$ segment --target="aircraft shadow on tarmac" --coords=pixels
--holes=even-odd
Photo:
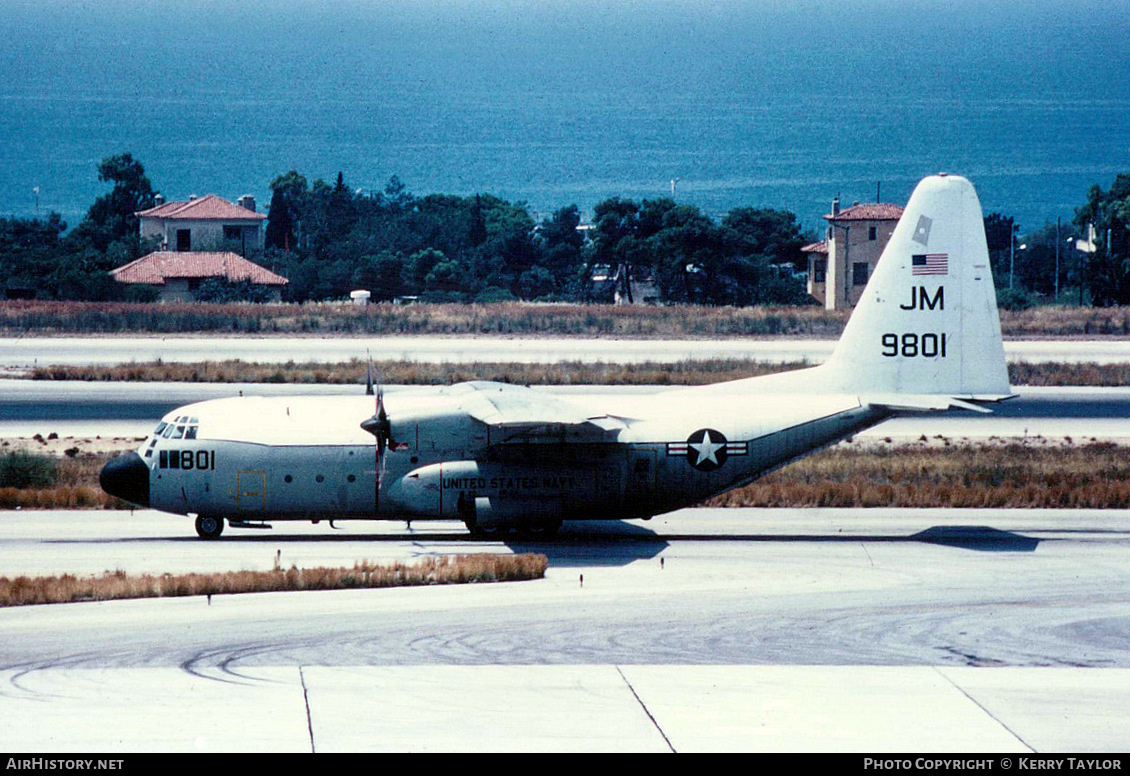
[[[515,535],[503,539],[485,540],[473,538],[463,530],[417,532],[400,530],[377,533],[354,533],[347,530],[335,530],[324,534],[286,533],[282,523],[271,531],[253,531],[226,534],[221,543],[273,544],[367,542],[417,543],[423,546],[439,545],[425,552],[459,552],[459,545],[466,545],[468,550],[490,544],[503,544],[515,552],[534,552],[546,555],[551,565],[558,567],[585,566],[625,566],[635,561],[655,558],[668,548],[671,541],[690,542],[819,543],[823,542],[878,543],[918,542],[984,552],[1035,552],[1040,540],[985,526],[935,526],[909,536],[845,534],[752,534],[714,533],[661,535],[647,527],[615,520],[567,524],[553,539],[537,539]],[[176,542],[195,543],[201,541],[194,536],[125,538],[92,542]],[[52,543],[91,543],[91,540],[51,540]]]
[[[461,528],[441,531],[427,530],[416,532],[400,529],[383,532],[356,533],[344,528],[320,534],[287,533],[286,523],[276,523],[272,530],[239,530],[225,533],[218,543],[237,544],[364,543],[414,543],[422,545],[440,545],[427,552],[459,552],[459,545],[466,545],[468,550],[491,544],[505,545],[515,552],[534,552],[546,555],[552,565],[560,567],[579,566],[625,566],[635,561],[655,558],[668,547],[667,539],[647,528],[615,520],[598,520],[564,526],[558,536],[548,539],[536,539],[513,534],[503,539],[477,539]],[[53,539],[46,542],[56,544],[85,544],[172,542],[195,544],[201,541],[194,535],[127,537],[112,539]]]
[[[911,536],[911,539],[920,542],[980,551],[997,552],[1035,552],[1040,540],[1008,531],[1004,531],[985,526],[935,526]]]

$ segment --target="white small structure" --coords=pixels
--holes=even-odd
[[[371,299],[371,292],[367,290],[355,290],[350,293],[350,297],[353,304],[363,306],[369,304]]]

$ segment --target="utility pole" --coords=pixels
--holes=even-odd
[[[1061,227],[1061,217],[1057,217],[1056,245],[1055,260],[1055,281],[1054,285],[1055,293],[1055,300],[1058,301],[1059,291],[1060,259]]]
[[[1013,289],[1014,275],[1015,241],[1016,225],[1013,221],[1010,225],[1010,264],[1009,285],[1009,289]]]

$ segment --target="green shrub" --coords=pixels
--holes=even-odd
[[[51,456],[19,451],[0,453],[0,487],[25,488],[40,488],[52,486],[55,482],[57,465],[55,459]]]

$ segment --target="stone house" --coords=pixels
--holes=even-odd
[[[808,256],[807,292],[830,310],[849,309],[856,305],[871,274],[890,238],[903,211],[901,206],[890,203],[856,203],[842,211],[837,197],[832,204],[832,212],[824,216],[828,223],[824,240],[804,246],[801,250]]]
[[[248,281],[253,284],[267,287],[270,291],[270,301],[280,301],[282,289],[289,281],[285,278],[233,252],[191,252],[157,251],[111,271],[111,275],[119,283],[152,285],[159,289],[159,301],[166,302],[196,301],[196,294],[202,282],[210,278],[219,278],[232,282]]]
[[[247,195],[241,196],[236,204],[212,194],[201,197],[192,197],[184,201],[162,202],[160,196],[155,207],[134,213],[139,218],[141,239],[154,241],[159,251],[188,252],[233,252],[245,257],[260,253],[263,248],[262,224],[267,216],[257,212],[254,197]]]

